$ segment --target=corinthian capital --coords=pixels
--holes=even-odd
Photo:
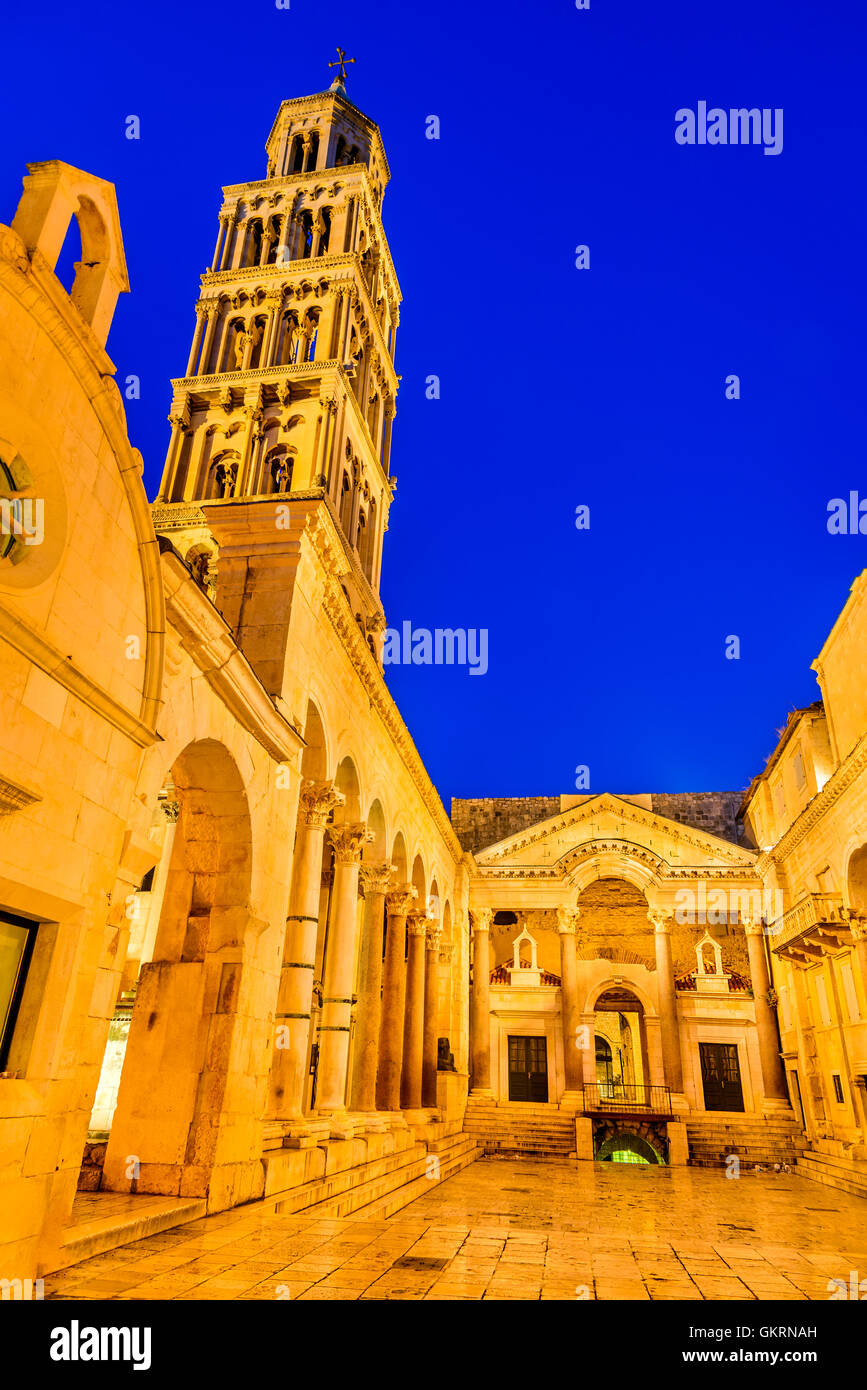
[[[492,908],[481,908],[479,909],[470,909],[469,915],[473,931],[478,932],[489,932],[493,914]]]
[[[562,934],[573,934],[576,932],[580,915],[580,909],[576,906],[558,906],[557,911],[558,931]]]
[[[331,782],[304,781],[300,794],[299,813],[303,823],[314,827],[323,828],[327,825],[329,815],[336,808],[344,804],[345,798]]]
[[[364,863],[360,865],[359,874],[359,880],[365,897],[378,894],[383,895],[387,894],[392,883],[396,870],[395,866],[387,862],[380,863]]]
[[[417,890],[413,884],[405,883],[394,887],[388,892],[386,902],[389,915],[406,916],[417,897]]]
[[[373,832],[363,823],[346,824],[330,828],[328,833],[337,863],[348,865],[358,863],[362,852],[363,846],[374,839]]]
[[[407,916],[407,930],[411,936],[425,936],[430,920],[427,916],[426,911],[410,911]]]
[[[647,918],[653,925],[655,932],[660,933],[670,933],[673,918],[673,914],[671,910],[659,908],[650,908],[647,913]]]

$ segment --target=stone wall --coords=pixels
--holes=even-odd
[[[742,790],[721,792],[674,793],[653,793],[651,799],[653,812],[674,821],[704,831],[736,844],[743,844],[750,847],[739,832],[736,815],[744,794]]]
[[[476,852],[499,842],[559,813],[562,808],[562,797],[452,798],[451,821],[463,849]],[[714,835],[734,843],[753,847],[749,839],[745,839],[736,820],[736,814],[744,795],[742,791],[687,793],[653,793],[650,798],[652,809],[656,814]]]
[[[561,804],[559,796],[549,797],[537,797],[452,799],[450,815],[453,827],[463,849],[476,852],[520,832],[537,823],[559,813]]]

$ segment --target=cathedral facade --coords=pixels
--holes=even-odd
[[[339,77],[327,92],[282,103],[267,140],[264,178],[226,188],[184,374],[172,383],[171,435],[158,498],[149,505],[105,343],[118,296],[129,288],[112,186],[59,160],[30,166],[12,228],[0,228],[0,503],[0,815],[0,1270],[27,1279],[101,1248],[75,1221],[77,1191],[158,1198],[162,1224],[279,1196],[300,1211],[390,1213],[488,1150],[549,1148],[580,1159],[683,1163],[721,1157],[729,1130],[739,1152],[812,1164],[817,1178],[855,1183],[867,1155],[867,945],[867,616],[863,574],[816,664],[823,700],[791,717],[777,751],[745,795],[599,795],[456,803],[447,815],[384,680],[380,571],[395,482],[391,470],[400,289],[380,215],[390,170],[377,126],[352,104]],[[69,295],[53,272],[72,218],[81,229],[82,257]]]

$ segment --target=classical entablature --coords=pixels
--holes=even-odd
[[[652,896],[676,891],[682,884],[704,879],[752,887],[760,885],[755,870],[757,854],[713,835],[665,818],[606,792],[475,854],[476,877],[488,887],[498,880],[544,885],[548,893],[558,885],[565,891],[580,891],[597,878],[624,877]]]

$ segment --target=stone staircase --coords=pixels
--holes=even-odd
[[[281,1214],[300,1214],[333,1218],[356,1215],[384,1220],[466,1166],[480,1155],[476,1143],[461,1132],[460,1121],[438,1121],[381,1134],[374,1134],[317,1149],[274,1152],[266,1157],[266,1194],[276,1199],[274,1210]],[[323,1160],[313,1155],[324,1155],[326,1168],[304,1179],[305,1160],[319,1169]],[[296,1160],[294,1164],[279,1163],[285,1157]]]
[[[806,1139],[794,1118],[720,1114],[698,1117],[690,1116],[686,1121],[690,1165],[706,1167],[725,1167],[728,1156],[735,1154],[746,1169],[787,1164],[793,1168],[806,1146]]]
[[[464,1135],[469,1137],[488,1155],[519,1155],[537,1158],[567,1158],[576,1154],[575,1116],[569,1112],[560,1110],[557,1105],[510,1102],[495,1102],[469,1097],[463,1127]]]
[[[850,1194],[867,1198],[867,1159],[853,1158],[840,1152],[825,1152],[809,1149],[800,1154],[795,1169],[797,1173],[821,1184]]]

